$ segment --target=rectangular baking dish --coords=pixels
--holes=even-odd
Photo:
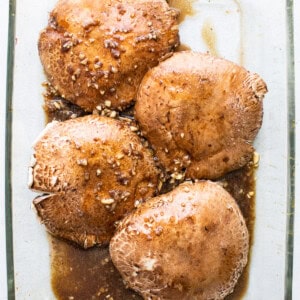
[[[241,64],[251,71],[259,73],[267,83],[269,91],[264,101],[264,120],[262,128],[255,142],[255,146],[260,155],[260,165],[256,175],[256,217],[248,283],[243,299],[271,300],[291,299],[293,250],[294,164],[294,88],[292,18],[293,14],[291,1],[211,0],[181,0],[192,6],[192,10],[180,25],[181,42],[198,51],[208,51]],[[37,41],[40,30],[46,25],[49,11],[53,8],[56,0],[10,0],[10,10],[7,100],[6,159],[6,191],[7,279],[8,299],[55,299],[50,282],[49,246],[44,228],[38,223],[30,204],[34,195],[27,187],[27,169],[32,151],[31,146],[36,137],[45,126],[45,118],[42,107],[43,103],[41,84],[45,79],[37,50]]]

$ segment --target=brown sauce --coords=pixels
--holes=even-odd
[[[53,291],[57,299],[63,300],[100,299],[118,300],[127,299],[142,299],[140,296],[131,290],[126,288],[119,273],[113,265],[107,247],[96,247],[88,250],[84,250],[78,247],[53,237],[50,237],[51,255],[51,282]],[[235,198],[245,218],[250,235],[250,245],[252,244],[253,236],[255,199],[252,193],[255,189],[255,184],[254,175],[256,169],[250,164],[239,170],[226,175],[222,180],[222,184],[227,191]],[[249,262],[238,282],[233,293],[225,298],[227,300],[236,300],[240,299],[247,289],[249,265]]]
[[[254,235],[255,213],[255,168],[252,162],[246,166],[239,170],[232,172],[226,176],[224,181],[225,185],[224,187],[235,199],[238,204],[245,219],[249,233],[250,239],[250,249],[248,259],[248,263],[241,276],[235,288],[233,293],[225,298],[227,300],[240,300],[247,290],[249,275],[249,267],[251,263],[251,249],[253,242]]]
[[[189,46],[185,44],[181,43],[177,49],[176,50],[177,52],[191,50],[190,46]]]
[[[218,56],[219,56],[217,48],[217,39],[215,31],[213,26],[209,21],[205,21],[201,30],[201,36],[207,47],[207,48],[211,55]]]
[[[131,290],[126,288],[120,275],[113,265],[109,255],[108,248],[100,248],[96,247],[88,250],[84,250],[74,245],[50,236],[49,238],[51,257],[51,282],[53,291],[57,299],[63,300],[100,299],[119,300],[142,299],[140,296]],[[255,220],[255,196],[253,193],[255,190],[255,169],[251,163],[241,169],[233,172],[227,175],[221,180],[224,187],[236,200],[245,218],[250,235],[250,245],[252,245],[254,224]],[[66,101],[51,91],[51,87],[46,85],[45,103],[44,107],[47,123],[54,119],[59,120],[64,120],[85,115],[86,113],[78,107]],[[201,35],[207,46],[211,54],[218,56],[216,36],[212,24],[206,21],[201,31]],[[236,300],[241,299],[247,289],[251,251],[250,251],[248,264],[238,282],[233,293],[225,298],[227,300]],[[188,16],[193,16],[195,12],[192,7],[194,0],[168,0],[169,4],[181,11],[179,22],[181,22]],[[177,51],[191,50],[189,46],[182,44]],[[242,62],[242,46],[241,48],[241,64]],[[237,6],[240,8],[238,1]]]
[[[121,277],[115,268],[109,256],[109,252],[107,247],[103,248],[93,248],[88,250],[84,250],[66,242],[50,236],[51,254],[51,282],[53,291],[57,299],[66,300],[100,299],[113,300],[120,299],[137,300],[142,298],[129,289],[125,288]]]
[[[193,4],[195,0],[169,0],[168,2],[170,6],[180,10],[179,23],[181,23],[187,16],[191,16],[195,15],[195,11],[193,8]]]
[[[109,256],[108,248],[100,248],[96,247],[89,250],[85,250],[61,240],[50,236],[51,256],[51,282],[53,291],[57,299],[63,300],[82,299],[108,299],[112,300],[131,299],[142,299],[139,295],[125,287],[120,275],[113,265]],[[246,166],[239,170],[230,173],[220,180],[223,186],[236,200],[245,218],[250,235],[250,246],[252,245],[253,237],[253,230],[255,219],[255,169],[252,162]],[[46,118],[48,122],[54,119],[63,121],[64,120],[84,115],[84,111],[63,99],[51,94],[47,92],[45,98],[45,103],[44,107],[46,114]],[[240,300],[247,289],[250,258],[249,253],[249,262],[238,282],[233,293],[225,298],[227,300]],[[126,117],[132,116],[127,112]],[[165,191],[169,191],[168,187]]]

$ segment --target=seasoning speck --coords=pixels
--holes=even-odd
[[[106,199],[101,199],[101,203],[105,205],[110,205],[114,203],[116,201],[114,199],[110,198]]]
[[[87,159],[78,159],[77,162],[78,165],[83,166],[87,166],[88,162]]]

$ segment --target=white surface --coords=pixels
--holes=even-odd
[[[42,0],[23,0],[17,1],[16,14],[16,35],[15,56],[13,111],[14,118],[13,127],[13,161],[12,165],[13,173],[13,200],[14,254],[15,276],[16,299],[28,299],[37,300],[54,299],[50,286],[49,263],[49,252],[48,243],[44,229],[39,223],[31,206],[32,199],[36,196],[27,188],[27,167],[30,157],[32,143],[44,126],[44,116],[42,106],[43,100],[41,83],[45,80],[43,74],[38,55],[37,44],[39,32],[47,23],[48,13],[56,1]]]
[[[242,1],[243,18],[245,26],[243,31],[244,49],[244,61],[246,67],[259,73],[266,81],[269,91],[264,102],[264,123],[256,141],[257,149],[261,156],[260,166],[257,175],[256,216],[254,239],[250,269],[250,278],[248,291],[245,298],[258,300],[271,299],[275,300],[284,299],[284,292],[286,224],[287,158],[287,101],[286,50],[285,1]]]
[[[7,46],[8,12],[8,1],[4,0],[0,0],[0,46],[0,112],[0,172],[1,176],[0,185],[0,299],[3,300],[7,298],[6,268],[6,259],[5,236],[5,198],[4,185],[4,181],[5,149],[5,120],[6,86],[6,62]]]
[[[296,176],[295,213],[294,238],[294,269],[293,292],[293,299],[300,299],[300,101],[300,38],[300,1],[294,1],[294,11],[295,17],[294,21],[295,39],[295,54],[296,86],[296,133]]]
[[[260,1],[242,0],[242,15],[235,14],[235,21],[242,16],[242,28],[244,55],[244,65],[251,70],[260,73],[267,82],[270,92],[266,98],[264,124],[257,141],[257,147],[262,156],[260,168],[258,175],[257,216],[255,239],[251,262],[250,285],[245,299],[263,300],[267,299],[278,300],[283,299],[285,245],[286,211],[286,149],[286,76],[285,27],[285,1]],[[46,23],[48,13],[55,0],[23,0],[18,2],[17,11],[17,34],[15,80],[14,105],[13,175],[14,223],[15,240],[14,249],[17,299],[53,299],[50,287],[49,273],[48,246],[44,230],[38,223],[29,206],[34,195],[27,190],[27,165],[31,151],[30,147],[35,137],[44,125],[43,119],[41,89],[40,84],[43,80],[42,72],[37,53],[36,44],[39,31]],[[233,34],[228,37],[236,42],[241,37],[240,32],[224,25],[221,30],[229,30]],[[5,0],[1,0],[1,22],[3,10]],[[296,268],[299,272],[299,260],[295,258]],[[295,293],[299,290],[299,285],[295,285]],[[224,56],[221,44],[219,53]],[[300,247],[298,235],[297,250],[298,252]],[[234,5],[233,1],[227,1],[230,6]],[[229,39],[221,43],[231,43]],[[230,59],[237,60],[241,58],[234,57]],[[1,138],[4,130],[1,126]],[[1,296],[3,292],[1,280]],[[1,269],[0,277],[4,274]],[[1,256],[5,251],[0,251]]]

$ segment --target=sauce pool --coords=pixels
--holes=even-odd
[[[109,255],[108,247],[96,247],[88,250],[84,250],[74,245],[49,235],[49,240],[51,256],[51,282],[53,291],[57,299],[64,300],[99,299],[117,300],[124,299],[143,299],[132,290],[126,288],[120,275],[113,265]],[[241,169],[228,174],[220,180],[223,186],[236,200],[245,218],[250,237],[250,247],[248,264],[244,270],[235,288],[233,293],[225,298],[227,300],[236,300],[241,299],[247,289],[251,251],[251,247],[253,239],[253,231],[255,219],[255,169],[251,163]],[[63,120],[84,115],[85,113],[77,107],[56,96],[55,97],[49,92],[45,97],[45,106],[46,118],[49,123],[52,119]],[[169,5],[180,10],[179,23],[183,21],[186,17],[196,15],[193,6],[194,0],[168,0]],[[201,36],[212,55],[217,55],[216,40],[212,25],[206,22],[201,30]],[[177,51],[190,50],[189,46],[182,44]]]
[[[51,250],[51,282],[53,291],[56,297],[61,300],[102,299],[116,300],[127,299],[142,299],[140,296],[131,290],[126,288],[119,273],[113,265],[109,255],[108,247],[94,248],[88,250],[84,250],[74,245],[58,239],[49,235]],[[224,177],[221,182],[224,187],[236,200],[245,218],[250,236],[250,246],[252,243],[253,237],[255,198],[253,192],[255,189],[255,170],[251,163],[240,170],[232,172]],[[247,289],[249,265],[249,261],[238,282],[233,293],[225,298],[227,300],[236,300],[240,299]]]
[[[168,2],[170,6],[180,10],[180,15],[178,20],[180,24],[187,16],[191,16],[195,15],[195,12],[193,8],[193,2],[194,4],[195,0],[169,0]]]

